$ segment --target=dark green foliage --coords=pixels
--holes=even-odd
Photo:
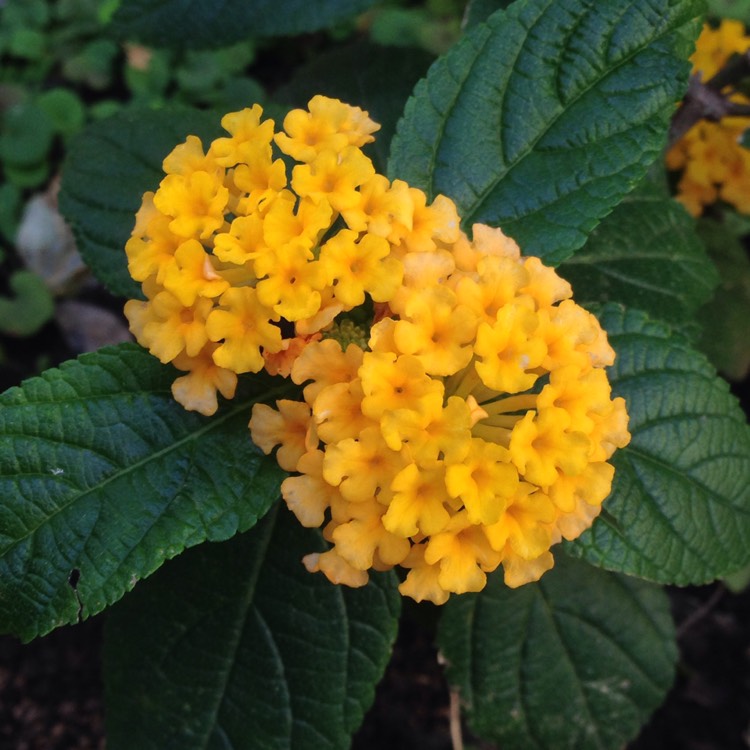
[[[287,510],[273,511],[251,531],[223,544],[204,544],[163,567],[154,577],[143,583],[113,610],[107,624],[106,666],[108,703],[108,746],[120,750],[136,747],[146,750],[189,750],[207,748],[322,750],[326,748],[346,748],[374,696],[374,685],[382,676],[395,637],[400,604],[394,574],[374,574],[367,587],[360,589],[333,586],[321,575],[309,574],[300,561],[304,554],[325,548],[319,532],[303,529]]]

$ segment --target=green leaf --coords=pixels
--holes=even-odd
[[[576,301],[581,304],[615,302],[639,309],[673,324],[681,325],[693,318],[698,309],[711,295],[718,281],[718,274],[696,232],[695,221],[681,205],[647,182],[632,192],[592,233],[584,247],[557,270],[572,284]]]
[[[379,172],[385,170],[390,143],[405,103],[418,79],[425,74],[434,57],[423,51],[415,49],[389,48],[363,41],[339,47],[318,56],[308,64],[298,69],[292,81],[275,91],[274,100],[295,107],[306,107],[309,100],[316,94],[331,96],[367,110],[372,118],[382,126],[375,134],[375,143],[365,148],[373,159]]]
[[[212,48],[226,46],[247,37],[285,36],[317,31],[361,12],[373,4],[374,0],[261,0],[225,0],[220,3],[198,3],[193,0],[130,0],[118,8],[113,19],[113,30],[119,35],[159,47]]]
[[[349,747],[351,736],[374,698],[374,687],[384,671],[396,633],[400,601],[395,574],[373,574],[369,585],[359,590],[330,584],[322,575],[310,575],[301,563],[302,555],[325,547],[319,532],[303,529],[287,510],[271,513],[250,532],[221,544],[204,544],[163,567],[153,578],[140,585],[109,614],[105,638],[105,668],[108,748],[127,750],[187,750],[208,748],[320,750]]]
[[[163,176],[162,163],[165,156],[190,133],[209,140],[221,131],[219,119],[203,112],[186,108],[172,108],[163,110],[125,110],[108,119],[93,123],[72,139],[63,167],[63,177],[59,200],[60,210],[73,228],[81,254],[89,267],[114,295],[126,297],[141,297],[140,286],[129,275],[124,247],[131,233],[143,193],[157,188]]]
[[[514,0],[470,0],[467,5],[464,20],[464,26],[467,30],[477,25],[486,21],[488,17],[498,10],[507,8]]]
[[[492,575],[482,593],[451,598],[445,606],[437,639],[447,663],[447,681],[458,688],[467,712],[469,726],[480,736],[503,747],[530,750],[601,750],[620,747],[635,734],[664,697],[673,680],[677,652],[668,600],[661,588],[625,576],[601,571],[558,554],[555,568],[537,582],[512,590],[504,586],[501,575]]]
[[[625,5],[615,0],[519,0],[470,31],[463,40],[432,66],[426,79],[420,82],[407,105],[392,146],[389,173],[425,190],[431,198],[440,193],[454,199],[467,230],[477,221],[500,227],[518,241],[525,253],[541,256],[549,263],[559,263],[583,245],[592,228],[641,180],[649,164],[661,155],[674,106],[683,94],[689,70],[688,57],[700,28],[701,0],[634,0]]]
[[[0,599],[0,632],[11,632],[26,640],[102,611],[169,558],[205,540],[222,540],[251,527],[277,498],[282,473],[272,459],[262,456],[251,443],[247,428],[251,404],[279,390],[275,382],[257,375],[244,384],[236,398],[210,419],[186,411],[173,400],[169,387],[177,373],[132,343],[81,356],[0,395]]]
[[[8,283],[13,296],[8,298],[0,296],[0,330],[4,333],[14,336],[28,336],[35,333],[52,318],[54,311],[54,302],[50,292],[42,279],[33,272],[22,270],[14,272],[9,278]]]
[[[37,98],[37,104],[46,114],[55,131],[67,136],[79,131],[83,126],[86,116],[84,106],[78,95],[69,89],[58,87],[46,91]]]
[[[719,370],[728,378],[740,381],[750,373],[750,338],[747,333],[747,322],[750,318],[750,260],[742,236],[747,234],[747,226],[734,227],[729,220],[731,214],[726,214],[723,222],[703,218],[698,223],[699,233],[719,271],[721,282],[714,296],[700,311],[700,321],[703,329],[700,341],[700,347]]]
[[[46,158],[51,147],[54,134],[52,124],[43,109],[33,102],[27,102],[13,107],[6,112],[2,120],[2,131],[0,135],[0,160],[13,167],[24,169],[35,167]]]
[[[708,0],[708,13],[719,18],[733,18],[738,19],[744,22],[750,22],[750,0]]]
[[[609,376],[615,394],[625,398],[630,416],[631,444],[613,455],[615,474],[612,493],[592,527],[566,549],[599,566],[659,582],[683,585],[705,583],[732,571],[750,561],[750,426],[725,382],[704,357],[662,323],[652,322],[642,311],[626,311],[613,305],[607,307],[599,317],[618,356]]]

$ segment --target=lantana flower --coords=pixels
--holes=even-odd
[[[666,167],[680,173],[677,188],[677,197],[693,216],[700,216],[706,206],[721,200],[733,206],[742,213],[750,213],[750,150],[741,142],[750,125],[750,116],[726,116],[716,121],[700,120],[667,152]],[[741,21],[724,18],[718,27],[705,26],[697,41],[695,51],[691,58],[693,73],[700,75],[703,82],[710,80],[734,55],[746,53],[750,46],[750,40]],[[750,99],[744,93],[724,91],[731,102],[742,105],[750,105]]]
[[[249,424],[251,439],[290,475],[282,482],[282,498],[303,526],[322,529],[330,548],[303,558],[308,571],[324,573],[334,583],[363,586],[371,570],[402,569],[402,594],[440,604],[452,594],[482,590],[488,574],[502,566],[509,587],[536,580],[555,563],[549,548],[563,539],[573,539],[592,524],[613,484],[612,453],[630,441],[624,400],[612,396],[605,369],[615,357],[596,318],[573,301],[570,285],[536,258],[524,258],[515,242],[496,228],[475,224],[471,238],[460,229],[456,205],[444,195],[430,203],[422,191],[378,174],[362,150],[378,127],[364,111],[332,99],[314,96],[306,110],[293,110],[278,134],[257,106],[223,118],[229,136],[215,140],[206,151],[192,135],[165,159],[166,177],[155,194],[146,194],[127,250],[132,275],[142,282],[146,301],[128,301],[126,311],[137,339],[161,359],[187,372],[174,383],[173,395],[184,406],[210,416],[218,407],[217,393],[232,399],[239,375],[263,370],[289,379],[299,396],[254,406]],[[288,174],[278,151],[299,163]]]

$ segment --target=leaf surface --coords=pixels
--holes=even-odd
[[[129,0],[118,7],[113,19],[113,28],[118,35],[128,38],[135,38],[147,44],[167,47],[212,48],[225,46],[246,38],[293,35],[317,31],[349,18],[369,7],[375,0],[265,0],[220,0],[216,2],[202,2],[198,0]]]
[[[669,120],[684,91],[689,70],[688,58],[700,26],[703,3],[697,0],[519,0],[504,11],[495,12],[432,66],[426,79],[420,82],[407,105],[392,146],[388,173],[426,191],[430,197],[443,193],[454,200],[467,230],[477,221],[500,227],[517,240],[526,254],[535,254],[556,265],[583,245],[590,230],[634,187],[663,149]]]
[[[612,491],[594,525],[566,549],[597,565],[663,583],[683,585],[707,583],[750,562],[750,427],[735,397],[704,356],[692,348],[664,324],[651,321],[644,313],[611,306],[604,308],[600,319],[618,356],[609,373],[614,395],[624,396],[630,416],[631,444],[613,454],[615,473]]]
[[[531,750],[607,750],[621,746],[635,734],[664,697],[673,679],[677,652],[667,596],[659,587],[621,575],[605,572],[558,554],[555,567],[538,581],[513,590],[504,586],[501,575],[490,575],[487,586],[481,593],[452,597],[445,606],[437,640],[447,663],[447,681],[459,689],[470,726],[480,737],[504,747]]]
[[[278,383],[259,376],[247,380],[235,398],[210,419],[186,411],[172,399],[170,385],[177,373],[135,345],[126,344],[79,357],[0,395],[0,556],[0,632],[11,632],[26,640],[98,613],[183,549],[207,540],[222,540],[251,527],[277,499],[282,471],[252,445],[247,428],[252,403],[271,396]]]
[[[642,310],[654,317],[679,326],[694,318],[698,309],[711,295],[718,281],[717,271],[696,232],[695,221],[679,203],[648,183],[631,192],[595,229],[582,249],[559,267],[558,272],[572,284],[576,301],[580,304],[615,302]]]
[[[299,561],[305,553],[326,548],[318,531],[303,529],[285,508],[272,512],[252,530],[225,543],[201,545],[169,563],[115,607],[107,620],[105,659],[108,745],[114,750],[138,747],[147,750],[187,750],[209,748],[322,750],[346,747],[373,699],[375,685],[385,669],[395,637],[401,602],[394,573],[374,574],[367,586],[359,590],[330,584],[322,575],[310,575]]]
[[[141,298],[140,285],[129,276],[124,248],[133,228],[143,193],[157,188],[163,176],[162,163],[165,156],[190,133],[203,138],[204,146],[221,132],[220,117],[184,107],[174,107],[162,110],[125,110],[107,119],[93,123],[71,140],[63,167],[63,175],[59,200],[60,210],[73,229],[81,255],[97,277],[114,295],[131,298]]]

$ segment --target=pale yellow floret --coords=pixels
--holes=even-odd
[[[448,464],[446,471],[446,484],[448,492],[452,497],[460,499],[466,509],[468,519],[472,524],[490,525],[496,523],[504,512],[509,501],[516,493],[519,483],[518,471],[511,462],[510,452],[501,446],[478,438],[473,438],[468,455],[459,463]]]
[[[375,173],[371,160],[356,147],[348,147],[341,152],[323,151],[309,164],[302,164],[294,167],[292,173],[292,187],[295,193],[301,197],[308,197],[314,201],[327,201],[336,211],[340,212],[356,207],[360,200],[357,188],[369,180]]]
[[[339,152],[347,146],[360,147],[374,140],[373,133],[380,129],[380,125],[370,119],[367,112],[338,100],[318,95],[309,100],[308,110],[295,109],[289,112],[284,120],[283,127],[285,132],[276,134],[275,140],[281,150],[298,161],[312,162],[321,151]]]
[[[326,482],[322,475],[324,452],[320,450],[311,450],[300,457],[296,467],[300,475],[287,477],[282,483],[281,488],[282,497],[289,509],[295,514],[301,525],[310,528],[318,528],[324,524],[326,510],[333,505],[344,501],[338,489]]]
[[[268,250],[263,237],[264,229],[264,219],[259,215],[254,214],[247,216],[238,216],[232,222],[228,231],[217,234],[214,239],[214,255],[224,263],[242,267],[251,267],[253,261]]]
[[[267,455],[271,453],[275,447],[279,446],[276,457],[279,466],[286,471],[291,472],[296,471],[299,459],[309,451],[313,450],[317,444],[317,437],[311,415],[310,407],[303,402],[283,399],[276,401],[276,410],[265,404],[254,404],[249,426],[254,443]]]
[[[530,277],[528,272],[521,263],[514,259],[501,256],[489,256],[477,262],[477,274],[459,276],[455,288],[457,300],[472,310],[475,316],[491,325],[497,320],[498,312],[517,298],[521,289],[529,284]]]
[[[380,419],[381,432],[387,445],[393,450],[400,450],[408,445],[408,453],[420,464],[426,463],[442,457],[445,461],[454,463],[462,461],[470,451],[471,439],[472,413],[467,401],[456,396],[450,396],[444,406],[443,395],[439,392],[435,392],[420,400],[419,409],[409,408],[400,408],[386,411]]]
[[[346,585],[353,588],[361,587],[367,584],[369,577],[366,571],[356,569],[338,554],[334,549],[321,553],[313,553],[305,556],[302,561],[309,572],[323,572],[332,583]]]
[[[219,367],[213,360],[213,354],[216,348],[215,344],[208,343],[195,358],[183,353],[177,356],[172,364],[179,369],[189,371],[186,375],[178,377],[172,384],[172,395],[188,411],[196,411],[206,416],[212,416],[218,409],[217,392],[228,399],[234,398],[237,382],[237,375],[232,371]]]
[[[162,162],[163,171],[167,174],[189,175],[195,172],[205,172],[210,173],[218,171],[223,172],[221,165],[217,164],[213,157],[204,153],[201,140],[197,136],[188,135],[184,143],[178,144]]]
[[[185,306],[176,297],[166,290],[162,290],[146,302],[131,300],[125,304],[125,314],[129,321],[131,330],[139,342],[163,363],[168,363],[184,351],[190,356],[196,357],[208,340],[206,329],[206,320],[213,307],[211,300],[199,299],[193,305]]]
[[[434,287],[415,292],[403,306],[402,319],[396,322],[394,333],[394,341],[400,352],[416,356],[430,375],[445,376],[450,375],[462,369],[471,361],[473,354],[472,344],[476,335],[478,318],[468,307],[458,304],[455,293],[446,287]]]
[[[221,121],[222,126],[231,136],[214,139],[209,149],[209,153],[217,163],[225,167],[232,167],[245,161],[245,155],[248,144],[254,151],[259,147],[268,148],[273,138],[274,128],[274,120],[266,120],[261,122],[263,111],[261,106],[256,104],[249,108],[226,114]]]
[[[445,529],[450,518],[446,505],[450,500],[445,485],[445,468],[441,461],[435,460],[419,464],[410,463],[394,477],[391,486],[393,497],[383,518],[383,525],[389,531],[401,537],[408,538],[420,533],[429,536]]]
[[[539,580],[543,574],[554,566],[554,559],[551,552],[547,551],[530,561],[512,553],[507,554],[503,563],[505,585],[512,589]]]
[[[357,232],[367,232],[383,238],[388,238],[395,222],[411,230],[413,206],[407,183],[397,179],[392,183],[383,175],[375,174],[360,186],[358,204],[343,211],[343,218],[349,228]]]
[[[381,501],[390,494],[390,486],[393,476],[402,469],[406,461],[402,454],[388,449],[377,427],[366,427],[360,434],[359,439],[347,438],[327,447],[323,467],[323,475],[326,481],[339,488],[344,498],[351,502],[365,502],[380,496]]]
[[[543,362],[547,353],[546,342],[536,333],[539,326],[538,315],[525,303],[523,297],[500,308],[493,324],[482,322],[478,328],[474,350],[480,359],[476,364],[476,369],[485,385],[498,392],[515,393],[527,390],[533,386],[538,377],[537,369]]]
[[[320,262],[310,259],[310,251],[300,244],[294,243],[281,246],[258,257],[254,262],[255,274],[259,280],[256,284],[256,291],[259,302],[267,308],[272,309],[276,315],[290,321],[295,321],[313,317],[320,309],[322,300],[320,290],[325,286],[325,274]]]
[[[220,175],[203,171],[198,171],[185,176],[176,174],[167,175],[162,181],[154,197],[154,204],[159,211],[170,217],[169,228],[174,234],[185,239],[192,238],[206,240],[224,225],[224,211],[229,198],[229,192],[223,184]]]
[[[410,597],[418,602],[429,601],[438,605],[444,604],[448,599],[450,595],[439,583],[440,568],[439,564],[429,565],[424,561],[425,544],[414,544],[411,549],[409,556],[402,562],[402,566],[409,570],[405,580],[399,586],[399,590],[402,595]]]
[[[264,362],[261,352],[261,347],[272,352],[281,350],[281,337],[279,328],[268,322],[276,318],[272,311],[262,305],[258,300],[255,290],[249,287],[227,289],[219,300],[220,308],[212,310],[206,322],[206,327],[210,340],[217,342],[222,342],[213,355],[217,365],[238,373],[261,371]]]
[[[184,240],[169,230],[170,218],[159,213],[149,221],[147,231],[147,238],[134,232],[127,242],[125,247],[128,260],[128,271],[136,281],[143,282],[152,277],[156,280],[158,284],[163,284],[165,274],[175,262],[174,256],[177,249]]]
[[[343,523],[335,523],[330,535],[337,553],[357,569],[366,570],[372,567],[376,554],[382,562],[389,566],[399,564],[408,554],[411,546],[408,540],[389,531],[383,526],[382,517],[386,508],[375,499],[369,502],[351,504],[352,518]]]
[[[394,227],[388,239],[397,245],[403,245],[406,251],[421,253],[435,251],[438,242],[449,244],[456,241],[460,234],[460,222],[454,202],[442,195],[438,195],[432,204],[428,205],[425,193],[421,190],[411,187],[408,192],[412,202],[412,214],[410,223],[394,222]]]
[[[320,390],[314,402],[313,411],[320,439],[326,442],[334,442],[347,438],[356,439],[365,428],[373,425],[373,421],[362,413],[362,402],[363,394],[360,379],[355,379],[348,382],[334,383]]]
[[[362,400],[362,412],[371,419],[378,420],[388,411],[401,408],[420,408],[420,403],[432,393],[443,393],[442,383],[429,377],[425,372],[424,367],[418,358],[410,355],[398,355],[391,353],[365,352],[359,371],[364,396]]]
[[[265,245],[271,248],[279,248],[291,244],[297,245],[309,250],[316,246],[324,231],[328,229],[333,220],[333,210],[327,201],[316,202],[309,199],[299,199],[288,190],[283,190],[264,214],[263,223],[263,238]]]
[[[501,555],[491,547],[484,533],[484,527],[471,524],[465,510],[454,514],[445,530],[431,537],[426,544],[424,558],[426,563],[432,565],[439,564],[438,584],[446,591],[459,594],[479,591],[484,588],[486,581],[486,573],[495,569],[501,562]]]
[[[568,420],[562,410],[546,409],[538,413],[530,411],[513,427],[509,448],[512,460],[521,475],[529,482],[541,487],[548,487],[557,479],[557,468],[566,474],[575,475],[583,471],[587,463],[591,442],[584,433],[567,431],[566,427]]]
[[[184,242],[176,249],[174,256],[174,262],[165,271],[163,283],[165,288],[170,292],[186,307],[192,306],[198,297],[214,298],[219,296],[230,287],[230,283],[215,270],[212,257],[207,254],[199,241],[192,239]]]
[[[328,386],[340,383],[347,383],[355,379],[362,363],[363,355],[362,349],[352,343],[343,352],[340,344],[332,339],[325,339],[318,342],[312,342],[302,353],[292,367],[291,378],[296,384],[301,385],[307,383],[302,391],[306,401],[312,404],[320,392]]]
[[[383,238],[367,234],[360,238],[354,231],[345,229],[340,231],[322,246],[320,252],[320,261],[328,284],[333,287],[334,297],[341,302],[345,309],[350,309],[364,303],[366,292],[375,302],[385,302],[391,298],[402,281],[403,271],[401,263],[395,257],[389,257],[390,245]]]

